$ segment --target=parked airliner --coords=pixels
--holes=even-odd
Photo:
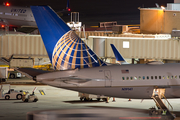
[[[32,12],[30,8],[26,7],[22,7],[10,6],[0,5],[0,24],[6,26],[11,26],[9,27],[14,26],[37,26]]]
[[[50,7],[44,6],[32,6],[31,8],[33,13],[40,32],[45,46],[54,69],[61,71],[50,72],[33,76],[36,81],[51,85],[57,87],[74,90],[87,93],[99,94],[103,95],[110,96],[125,98],[134,98],[147,99],[152,97],[153,91],[156,87],[157,88],[165,89],[165,93],[166,98],[173,98],[180,97],[180,74],[179,72],[180,68],[180,64],[176,63],[172,64],[164,64],[160,62],[152,62],[145,64],[138,64],[134,65],[130,64],[124,65],[114,65],[108,66],[83,42],[65,23]]]
[[[0,23],[1,27],[9,26],[10,27],[26,27],[30,26],[33,27],[37,27],[33,14],[30,7],[23,7],[11,6],[8,2],[8,6],[7,4],[3,5],[0,5]],[[70,14],[69,0],[67,0],[67,4],[66,9],[64,9],[61,11],[57,11],[58,15],[62,16],[66,14]]]
[[[113,97],[141,99],[149,99],[155,95],[154,91],[158,91],[159,93],[167,98],[180,98],[180,63],[169,64],[165,64],[161,62],[156,61],[145,64],[136,64],[108,65],[104,62],[84,43],[66,24],[50,7],[46,6],[31,6],[32,11],[34,16],[42,38],[48,54],[53,66],[56,71],[50,72],[42,72],[38,70],[38,72],[25,69],[19,69],[19,71],[23,71],[32,76],[35,81],[39,82],[56,87],[77,91],[85,93],[95,94],[109,96]],[[154,96],[154,97],[158,101]]]

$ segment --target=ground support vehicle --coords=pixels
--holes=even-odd
[[[35,87],[32,92],[32,94],[28,94],[28,93],[23,95],[22,97],[22,101],[25,102],[37,102],[38,100],[37,96],[34,94],[34,91],[36,91],[37,87]]]
[[[38,100],[37,96],[33,93],[31,94],[27,94],[22,96],[22,101],[25,102],[37,102]]]
[[[19,100],[22,99],[22,96],[27,93],[29,93],[22,90],[18,90],[10,89],[10,85],[8,84],[4,84],[6,85],[1,85],[0,94],[0,98],[3,99],[9,100],[10,99],[15,99]],[[9,86],[9,89],[7,93],[3,93],[4,89],[3,91],[3,86]]]
[[[9,71],[8,74],[9,74],[9,78],[13,79],[17,78],[21,78],[22,76],[22,74],[16,71]]]
[[[107,98],[107,96],[97,95],[92,94],[82,93],[79,92],[78,95],[79,96],[81,101],[84,101],[82,100],[87,101],[95,99],[99,101],[102,99],[103,101],[107,101],[108,96]]]
[[[6,67],[0,67],[0,82],[6,82],[8,77],[8,68]]]

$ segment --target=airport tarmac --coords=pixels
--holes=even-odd
[[[127,120],[147,119],[151,119],[149,115],[149,109],[150,107],[154,107],[155,105],[154,101],[151,99],[148,100],[132,99],[132,101],[128,101],[128,99],[126,99],[116,98],[116,102],[112,102],[112,97],[109,101],[109,103],[104,102],[95,100],[91,101],[80,101],[78,96],[78,92],[71,91],[58,88],[52,87],[45,85],[11,85],[11,88],[17,90],[23,90],[31,92],[36,86],[37,88],[38,89],[34,92],[38,97],[39,101],[34,103],[35,102],[27,103],[23,102],[20,100],[0,100],[0,107],[1,105],[0,114],[0,120],[24,120],[32,118],[34,120],[36,119],[31,117],[32,113],[36,113],[36,117],[42,118],[43,116],[43,120],[52,120],[61,119],[66,120],[73,119],[77,120],[81,119],[85,120],[96,119],[111,120],[109,119],[117,120],[115,119],[122,120]],[[180,99],[169,99],[169,101],[173,107],[174,113],[175,113],[177,117],[175,120],[180,120]],[[44,91],[46,95],[41,95],[38,90],[44,90]],[[157,116],[153,116],[152,120],[153,119],[161,119]],[[19,81],[17,80],[12,80],[14,82],[15,81]],[[11,81],[10,79],[8,82]],[[51,117],[46,117],[49,116]]]

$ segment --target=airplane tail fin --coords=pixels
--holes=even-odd
[[[126,61],[118,51],[114,45],[112,44],[110,44],[112,49],[117,61],[124,64],[128,64]]]
[[[67,3],[66,10],[70,11],[70,5],[69,0],[67,0]]]
[[[97,55],[79,38],[67,25],[50,7],[46,6],[31,6],[32,11],[38,27],[42,38],[46,49],[53,66],[55,70],[61,70],[70,69],[81,68],[94,67],[107,65],[100,59],[99,59]]]

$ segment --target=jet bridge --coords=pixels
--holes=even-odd
[[[173,108],[169,102],[164,95],[165,91],[165,89],[154,89],[152,97],[155,102],[157,107],[158,107],[159,111],[160,114],[166,116],[170,119],[175,119],[175,116],[172,112]],[[162,98],[164,98],[164,103],[162,99]],[[165,104],[166,101],[167,104]]]

